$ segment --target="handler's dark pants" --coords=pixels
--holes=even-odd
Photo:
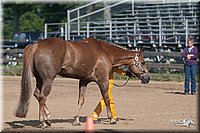
[[[184,84],[185,89],[185,93],[189,93],[190,83],[191,81],[191,91],[192,95],[194,93],[196,93],[196,80],[197,66],[196,64],[192,65],[185,65],[185,86]]]

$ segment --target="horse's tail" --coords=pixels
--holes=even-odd
[[[32,93],[32,77],[33,61],[33,57],[35,52],[36,46],[37,48],[37,43],[35,44],[31,44],[26,47],[24,51],[23,60],[23,70],[21,84],[21,89],[19,102],[16,110],[15,115],[16,117],[20,117],[21,118],[26,117],[29,107],[30,100]]]

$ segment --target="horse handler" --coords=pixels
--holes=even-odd
[[[117,120],[118,120],[114,105],[114,101],[112,93],[113,88],[114,84],[114,72],[115,72],[123,76],[127,76],[131,77],[133,74],[128,70],[125,71],[118,68],[114,68],[112,71],[112,72],[109,76],[109,81],[108,94],[110,102],[111,113],[112,113],[114,119]],[[104,99],[102,97],[100,101],[92,113],[90,117],[92,118],[95,124],[101,123],[100,122],[99,117],[100,113],[104,110],[106,106],[105,105]]]

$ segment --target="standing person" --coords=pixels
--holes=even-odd
[[[132,74],[129,70],[125,71],[122,70],[118,68],[114,68],[112,71],[112,72],[109,77],[109,81],[108,94],[110,102],[111,113],[112,113],[114,119],[117,120],[118,120],[117,117],[114,105],[114,101],[112,93],[112,91],[114,84],[114,72],[118,73],[119,74],[124,76],[128,76],[131,77],[132,75]],[[100,123],[99,118],[100,113],[104,110],[102,109],[105,109],[105,103],[103,98],[101,98],[101,99],[96,107],[92,113],[90,117],[92,118],[95,124],[96,124]]]
[[[194,42],[194,40],[193,36],[189,36],[188,41],[187,47],[184,50],[182,54],[182,57],[185,63],[184,67],[185,75],[185,77],[184,92],[187,96],[189,93],[190,83],[191,81],[191,94],[194,95],[196,94],[196,80],[197,66],[198,50],[196,46],[193,46]]]

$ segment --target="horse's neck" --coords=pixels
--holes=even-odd
[[[133,59],[135,54],[134,53],[133,51],[124,50],[124,49],[116,47],[117,46],[112,46],[112,45],[108,48],[107,46],[107,52],[111,59],[112,63],[113,66],[115,67],[123,65],[125,65],[129,64],[131,58],[132,59]]]
[[[123,54],[115,54],[113,57],[113,62],[112,63],[113,67],[118,67],[119,66],[126,65],[130,64],[131,59],[133,59],[134,58],[133,53],[127,53]]]

